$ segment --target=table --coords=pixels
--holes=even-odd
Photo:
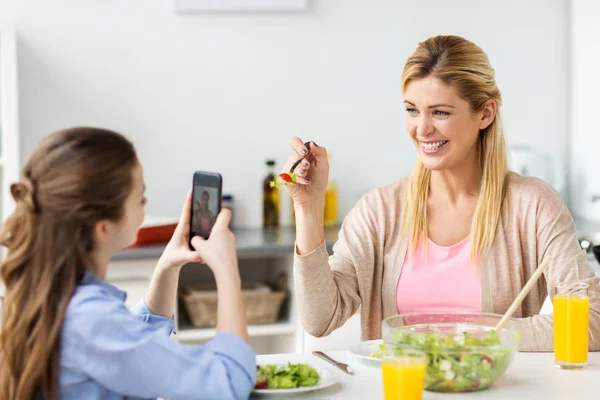
[[[503,376],[488,390],[470,393],[443,393],[425,392],[422,400],[476,400],[480,399],[495,400],[499,399],[556,400],[580,400],[600,398],[600,352],[589,352],[589,367],[581,370],[560,370],[553,365],[553,353],[517,353],[511,364]],[[370,400],[383,399],[381,371],[378,365],[356,358],[348,351],[330,351],[326,353],[338,361],[348,363],[355,371],[354,375],[348,375],[309,353],[261,355],[257,356],[257,364],[279,364],[304,362],[332,373],[338,380],[337,384],[328,388],[307,393],[294,395],[293,399],[365,399]],[[250,398],[262,398],[263,396],[254,395]],[[288,398],[284,396],[276,398]]]

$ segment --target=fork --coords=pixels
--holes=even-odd
[[[350,375],[354,375],[354,371],[348,364],[337,361],[333,359],[321,351],[313,351],[312,354],[326,361],[340,369],[346,373]]]

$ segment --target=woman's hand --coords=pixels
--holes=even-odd
[[[203,263],[204,261],[198,252],[191,250],[189,246],[190,222],[192,199],[191,190],[186,197],[183,209],[177,226],[157,265],[163,268],[179,268],[188,263]]]
[[[323,147],[317,146],[314,142],[310,142],[310,154],[303,141],[299,137],[295,137],[290,140],[290,144],[296,154],[295,156],[290,156],[282,172],[288,172],[294,163],[301,157],[305,157],[295,169],[294,172],[297,176],[297,180],[296,184],[290,185],[284,185],[292,199],[296,208],[310,207],[319,202],[323,202],[328,181],[329,167],[327,156],[327,150]]]

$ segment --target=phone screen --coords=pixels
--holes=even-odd
[[[219,174],[195,172],[194,176],[191,219],[190,224],[190,239],[194,236],[200,236],[208,238],[221,208],[221,178]]]

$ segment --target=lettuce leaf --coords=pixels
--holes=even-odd
[[[301,363],[297,364],[288,363],[287,365],[278,365],[270,364],[259,366],[257,372],[257,376],[261,376],[263,379],[266,378],[268,389],[284,389],[313,386],[317,384],[320,379],[319,375],[315,369],[306,364]]]

